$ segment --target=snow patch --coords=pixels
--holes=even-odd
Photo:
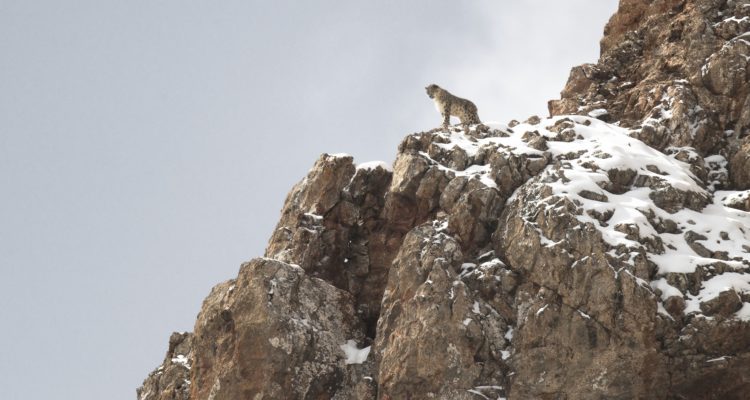
[[[634,265],[638,256],[643,255],[658,268],[653,283],[638,279],[639,285],[662,292],[657,307],[659,313],[669,317],[661,302],[672,296],[682,296],[686,302],[686,313],[700,312],[699,304],[715,297],[728,286],[741,294],[750,292],[750,247],[750,213],[728,207],[750,198],[750,192],[715,191],[722,176],[726,176],[727,159],[719,155],[704,157],[709,176],[704,189],[688,163],[676,159],[677,154],[692,159],[699,156],[691,148],[669,148],[666,155],[633,137],[634,131],[593,118],[579,115],[551,117],[536,124],[522,123],[511,128],[498,124],[484,124],[496,130],[492,136],[484,137],[479,131],[434,133],[442,138],[444,143],[433,142],[434,146],[453,151],[460,149],[470,158],[476,156],[485,164],[471,165],[460,171],[434,159],[426,152],[419,152],[420,156],[452,177],[463,176],[478,180],[490,189],[497,189],[487,157],[479,157],[489,150],[510,158],[524,155],[529,159],[550,158],[554,160],[535,180],[551,189],[552,196],[536,200],[541,212],[554,212],[557,207],[573,205],[577,208],[575,215],[582,227],[593,227],[600,233],[603,241],[611,247],[608,256],[612,258],[612,270],[615,275],[629,271],[617,263]],[[686,294],[666,281],[672,273],[693,274],[700,268],[706,274],[702,275],[703,286],[697,295]],[[701,211],[679,206],[672,207],[659,203],[670,211],[658,207],[654,194],[682,191],[681,198],[690,196],[700,204],[708,203]],[[613,171],[633,171],[639,182],[614,193],[604,189],[610,182],[609,173]],[[659,116],[643,123],[660,123],[669,118],[677,100],[665,93],[659,100]],[[460,278],[491,273],[489,263],[476,264],[466,263],[461,266]],[[533,149],[522,139],[528,131],[546,139],[547,151]],[[564,241],[552,241],[539,231],[542,245],[564,251]],[[734,317],[750,321],[750,306],[745,305]],[[576,137],[561,141],[560,135],[573,130]],[[581,268],[585,263],[585,258],[581,258],[570,267]],[[595,109],[590,115],[601,116],[607,110]],[[507,201],[512,202],[520,193],[517,189]],[[572,127],[559,127],[563,119]],[[546,305],[537,311],[538,316],[546,309]],[[670,228],[665,230],[662,224],[669,223]],[[584,319],[589,316],[579,310]]]
[[[368,162],[357,164],[356,169],[359,170],[374,170],[381,167],[384,171],[392,172],[393,170],[391,165],[383,161],[372,161]]]
[[[180,354],[173,358],[171,360],[172,363],[181,365],[187,368],[187,369],[191,369],[188,358],[184,355]]]
[[[348,340],[346,343],[339,346],[344,352],[346,356],[345,364],[361,364],[366,361],[371,349],[371,345],[361,349],[358,348],[355,340]]]

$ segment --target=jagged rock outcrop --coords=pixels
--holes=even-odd
[[[750,3],[730,0],[624,0],[606,28],[599,63],[574,68],[560,99],[550,103],[551,118],[530,117],[526,121],[426,131],[405,137],[392,168],[384,163],[355,164],[351,156],[324,154],[287,198],[264,256],[243,265],[237,278],[217,285],[205,300],[192,334],[174,334],[163,365],[150,374],[138,392],[139,400],[302,399],[416,400],[421,399],[745,399],[750,389],[750,106],[747,62],[750,58]]]
[[[633,134],[650,145],[662,150],[671,146],[691,146],[703,156],[718,154],[733,161],[730,171],[736,189],[748,189],[747,164],[748,154],[747,139],[750,134],[750,35],[750,7],[746,0],[659,0],[655,1],[621,0],[618,11],[607,24],[601,44],[601,56],[598,63],[574,67],[559,100],[550,101],[549,110],[552,115],[576,114],[589,115],[633,129]]]
[[[448,224],[438,222],[417,227],[408,234],[391,270],[388,287],[383,300],[383,310],[379,320],[375,347],[380,367],[378,378],[381,399],[430,398],[471,399],[475,396],[466,389],[477,391],[484,389],[483,395],[498,394],[505,385],[508,368],[503,361],[503,355],[510,345],[504,336],[510,324],[465,281],[469,275],[459,243],[446,232]],[[480,283],[476,286],[490,286]]]
[[[145,379],[142,386],[137,389],[137,396],[139,400],[190,400],[190,378],[191,362],[194,358],[192,348],[193,334],[186,332],[180,333],[174,332],[169,339],[169,347],[163,363]]]
[[[242,266],[237,279],[217,285],[206,299],[197,320],[193,341],[193,351],[196,356],[193,364],[191,399],[282,398],[331,398],[347,380],[346,357],[340,346],[352,340],[356,343],[364,343],[365,337],[363,325],[355,313],[353,295],[322,280],[308,275],[298,266],[266,258],[254,260]]]
[[[385,194],[391,182],[392,174],[389,166],[377,164],[355,167],[352,156],[323,154],[306,178],[292,189],[282,210],[282,215],[266,250],[265,256],[300,265],[308,274],[325,280],[355,296],[357,313],[366,321],[370,330],[374,331],[389,265],[401,240],[403,232],[383,222],[382,214],[386,202]]]

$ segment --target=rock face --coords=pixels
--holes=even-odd
[[[205,301],[197,320],[192,348],[197,356],[193,365],[191,398],[320,398],[332,395],[346,378],[347,373],[344,354],[339,346],[349,340],[362,343],[365,338],[360,321],[355,315],[352,296],[322,280],[307,275],[300,267],[269,259],[255,259],[241,267],[238,279],[217,285]]]
[[[666,399],[745,399],[750,391],[750,93],[750,2],[715,0],[624,1],[605,29],[600,62],[574,68],[560,99],[550,102],[551,118],[530,117],[523,123],[425,131],[405,137],[392,167],[381,163],[355,164],[351,156],[324,154],[289,194],[264,256],[242,265],[237,278],[217,285],[205,300],[192,333],[173,334],[165,361],[138,389],[138,400],[307,399]]]
[[[601,44],[600,62],[574,67],[559,100],[549,101],[551,115],[577,114],[593,116],[633,129],[633,134],[660,151],[672,146],[691,146],[702,156],[719,155],[731,161],[730,173],[735,189],[748,189],[749,150],[747,143],[750,132],[750,70],[748,66],[750,50],[750,9],[746,0],[659,0],[655,1],[621,0],[618,11],[607,24]]]
[[[174,332],[169,339],[169,347],[163,363],[146,378],[142,386],[137,389],[138,400],[190,400],[190,378],[191,362],[194,358],[192,349],[193,333],[180,333]]]
[[[481,391],[485,395],[500,391],[505,385],[507,368],[502,353],[510,347],[504,335],[508,328],[508,322],[492,306],[490,302],[483,300],[476,289],[486,286],[469,277],[468,267],[461,262],[465,259],[458,242],[445,232],[448,224],[438,222],[417,227],[408,234],[391,270],[378,327],[375,345],[377,360],[381,367],[378,376],[380,398],[391,399],[423,398],[471,399],[475,396],[468,390]],[[492,268],[493,273],[501,272],[500,268]]]

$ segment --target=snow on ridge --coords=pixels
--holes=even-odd
[[[353,157],[349,154],[347,153],[335,153],[331,154],[326,154],[330,157],[335,158],[346,158]]]
[[[613,249],[625,247],[631,254],[618,254],[614,250],[609,254],[630,264],[634,252],[643,252],[659,269],[650,285],[653,290],[660,290],[663,301],[672,296],[682,296],[686,301],[686,312],[700,312],[699,303],[710,300],[729,287],[740,293],[750,293],[750,219],[750,213],[728,207],[728,203],[741,201],[750,196],[750,192],[713,192],[713,184],[708,181],[708,190],[691,172],[689,164],[675,158],[676,153],[694,154],[691,148],[669,148],[674,155],[664,154],[631,136],[633,131],[586,116],[557,116],[534,123],[524,123],[511,127],[492,124],[492,136],[484,137],[477,131],[470,131],[468,135],[458,130],[439,133],[446,143],[432,143],[445,150],[462,149],[470,159],[488,146],[508,155],[551,156],[554,161],[542,172],[536,182],[551,187],[553,196],[568,198],[583,211],[575,217],[582,223],[594,226]],[[420,155],[443,170],[459,176],[479,179],[487,188],[497,188],[489,164],[469,164],[464,170],[456,170],[435,160],[425,151]],[[696,296],[668,284],[666,278],[671,274],[694,274],[698,268],[702,268],[703,286]],[[698,199],[694,209],[706,204],[699,212],[681,204],[667,210],[659,207],[653,198],[654,193],[675,190],[682,192],[682,197]],[[610,182],[609,174],[611,170],[634,171],[640,183],[632,183],[620,193],[613,193],[604,189]],[[547,151],[531,148],[523,136],[529,132],[545,138]],[[657,230],[653,221],[666,221],[673,224],[672,233]],[[750,320],[750,303],[745,303],[742,309],[735,314],[736,318]],[[705,158],[706,163],[727,164],[719,155]],[[636,238],[624,232],[623,227],[632,227],[637,231]],[[643,242],[662,243],[663,248],[648,248]],[[562,133],[569,134],[567,139],[561,139]],[[660,301],[659,310],[665,309]]]
[[[493,188],[497,187],[496,183],[488,175],[490,171],[490,164],[480,165],[472,165],[461,171],[456,170],[445,166],[430,157],[428,153],[421,151],[418,153],[432,163],[438,166],[439,169],[453,174],[454,177],[462,176],[479,179],[485,186]]]
[[[363,169],[364,170],[374,170],[378,168],[381,168],[388,172],[392,172],[393,170],[391,165],[383,161],[372,161],[368,162],[362,163],[356,165],[357,170]]]
[[[555,194],[570,198],[584,210],[577,218],[581,222],[590,223],[598,229],[605,241],[614,247],[624,243],[628,248],[646,250],[647,257],[658,266],[658,274],[650,286],[661,291],[663,300],[671,296],[687,297],[685,313],[700,312],[699,304],[718,296],[722,291],[732,288],[739,293],[750,293],[750,274],[744,272],[750,269],[750,255],[744,246],[750,245],[750,213],[726,207],[722,202],[722,194],[712,195],[699,184],[689,169],[689,165],[664,154],[629,136],[628,130],[597,121],[589,126],[575,125],[575,131],[585,139],[562,145],[583,152],[576,160],[571,160],[563,171],[566,180],[560,179],[548,184]],[[621,194],[610,193],[596,183],[609,180],[602,171],[629,169],[641,175],[662,181],[665,187],[707,196],[713,200],[700,211],[684,207],[672,213],[657,206],[652,197],[654,190],[647,187],[633,187]],[[664,277],[674,273],[694,274],[698,267],[710,267],[718,264],[728,267],[731,272],[704,277],[703,286],[698,294],[683,293],[677,288],[666,283]],[[653,219],[673,221],[677,233],[658,232],[646,215],[651,214]],[[605,224],[594,218],[589,212],[612,213]],[[637,228],[637,240],[625,233],[618,226],[633,226]],[[643,245],[644,241],[663,243],[663,251],[649,249]],[[703,250],[699,255],[695,245],[688,242],[690,231]],[[580,196],[585,190],[605,197],[598,199]],[[549,142],[550,150],[554,153],[560,149],[557,142]],[[599,159],[596,152],[603,152],[610,157]],[[593,164],[599,167],[595,170],[585,167]],[[549,167],[543,174],[551,174]]]

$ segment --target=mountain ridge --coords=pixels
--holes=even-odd
[[[377,163],[355,164],[352,156],[324,154],[288,195],[264,256],[243,264],[237,278],[216,285],[203,303],[193,333],[173,333],[164,363],[147,377],[138,393],[138,400],[171,399],[303,398],[358,399],[599,399],[742,399],[750,382],[750,252],[750,38],[750,3],[730,0],[654,1],[623,0],[606,28],[599,63],[574,67],[559,100],[549,102],[551,117],[427,131],[409,135],[401,142],[393,168]]]

